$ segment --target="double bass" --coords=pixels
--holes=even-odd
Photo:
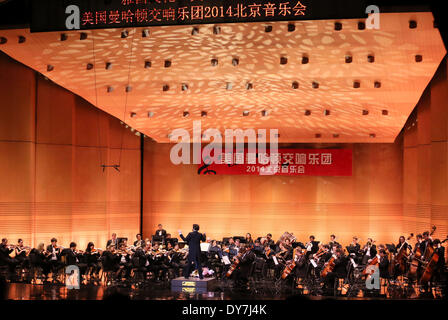
[[[406,265],[405,260],[407,257],[406,251],[404,248],[404,243],[408,243],[406,241],[408,241],[413,238],[414,234],[412,232],[410,235],[402,245],[401,246],[399,250],[399,251],[394,259],[395,261],[394,265],[399,265],[399,272],[400,270],[401,274],[404,274],[406,270]]]

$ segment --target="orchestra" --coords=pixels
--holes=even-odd
[[[30,283],[63,282],[64,268],[69,265],[75,265],[79,267],[83,283],[105,284],[130,282],[139,275],[139,281],[165,282],[180,276],[190,269],[192,260],[198,269],[198,276],[202,279],[201,265],[213,271],[213,276],[222,281],[233,281],[238,288],[248,287],[251,274],[259,266],[263,266],[262,277],[291,283],[298,288],[311,283],[319,287],[319,294],[331,294],[340,282],[351,286],[355,277],[365,280],[371,274],[369,266],[377,267],[382,284],[389,284],[394,281],[405,281],[420,288],[424,292],[441,281],[446,281],[445,239],[433,239],[434,226],[432,232],[426,231],[416,236],[416,242],[412,243],[413,233],[407,237],[401,235],[396,244],[378,244],[373,238],[368,238],[364,241],[355,236],[350,244],[344,248],[337,240],[334,234],[330,235],[327,242],[319,242],[312,234],[304,245],[292,233],[286,232],[275,243],[271,234],[254,238],[248,232],[245,237],[228,237],[222,241],[205,239],[205,235],[201,235],[200,241],[208,241],[208,246],[205,252],[201,247],[197,247],[194,259],[189,257],[190,251],[187,243],[166,236],[166,232],[160,224],[156,233],[161,238],[143,239],[142,234],[137,234],[134,244],[129,246],[126,238],[117,238],[115,232],[104,249],[96,248],[94,242],[89,242],[85,250],[78,250],[75,242],[71,242],[68,248],[61,247],[55,237],[46,248],[42,242],[35,249],[25,245],[23,239],[18,239],[17,245],[10,245],[7,239],[2,239],[0,247],[0,266],[8,275],[8,281],[29,281]],[[183,240],[191,239],[180,234]]]

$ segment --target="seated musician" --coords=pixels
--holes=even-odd
[[[18,239],[18,243],[16,247],[15,248],[15,259],[19,265],[23,268],[27,268],[29,266],[29,262],[28,255],[30,249],[29,248],[24,246],[23,241],[22,239]]]
[[[438,259],[435,274],[434,273],[435,280],[439,280],[439,281],[443,279],[444,270],[445,266],[445,248],[440,240],[441,239],[435,239],[433,242],[434,250],[434,254],[438,254]]]
[[[237,255],[239,251],[242,246],[241,242],[239,238],[237,238],[234,242],[234,250],[235,248]]]
[[[308,265],[307,263],[305,254],[298,248],[297,248],[295,257],[294,257],[296,265],[293,271],[298,279],[303,279],[306,277],[307,273]]]
[[[207,267],[210,269],[214,270],[216,274],[221,274],[223,270],[223,265],[222,260],[223,254],[222,249],[218,245],[216,240],[212,240],[208,249],[207,256]]]
[[[235,240],[233,238],[229,238],[228,246],[229,252],[229,258],[231,259],[237,255],[239,247],[238,249],[236,246]]]
[[[330,240],[329,244],[330,250],[335,244],[336,246],[340,244],[336,241],[336,237],[333,233],[331,236],[330,234]]]
[[[151,253],[149,261],[150,261],[150,269],[154,274],[154,280],[156,281],[160,281],[164,279],[167,273],[168,269],[168,267],[165,262],[166,262],[166,258],[160,249],[159,244],[160,243],[155,242],[152,247]]]
[[[117,250],[118,246],[118,241],[116,233],[112,233],[111,239],[107,241],[106,248],[110,246],[111,245],[113,245]]]
[[[245,242],[247,244],[252,245],[254,242],[250,233],[246,233]]]
[[[269,246],[273,246],[275,243],[273,239],[272,240],[272,235],[273,234],[269,233],[266,235],[265,242],[266,240],[265,244],[267,244]]]
[[[379,254],[379,266],[380,278],[385,279],[390,279],[389,268],[389,259],[387,253],[385,249],[380,249]]]
[[[333,270],[327,274],[324,280],[324,294],[328,294],[332,295],[334,291],[336,279],[345,278],[347,275],[347,270],[348,258],[345,256],[342,248],[338,248],[333,256],[335,257]]]
[[[316,263],[317,263],[316,272],[316,273],[320,274],[325,263],[331,258],[332,254],[330,251],[330,249],[329,245],[325,244],[326,245],[322,245],[320,250],[322,250],[322,252],[320,253]]]
[[[181,249],[180,248],[178,243],[176,243],[173,248],[173,250],[171,254],[171,259],[170,264],[173,269],[176,276],[180,276],[187,263],[186,261],[186,257],[189,251]]]
[[[17,264],[17,262],[15,259],[11,258],[10,254],[14,251],[13,250],[8,244],[8,239],[4,238],[3,237],[0,247],[0,266],[7,266],[9,271],[9,274],[13,276],[14,278],[15,274],[15,268]]]
[[[45,277],[45,282],[47,280],[48,274],[50,271],[50,267],[49,263],[47,259],[48,254],[45,250],[45,248],[44,243],[40,243],[37,248],[34,248],[30,251],[29,256],[30,265],[33,271],[36,271],[36,269],[41,269],[42,271],[43,276]]]
[[[142,236],[140,233],[136,235],[136,241],[134,241],[134,247],[143,247],[144,245],[144,241],[142,240]]]
[[[119,261],[118,263],[119,269],[116,274],[118,279],[122,279],[123,278],[127,279],[129,277],[132,267],[130,252],[129,253],[127,249],[126,242],[124,241],[120,243],[117,253],[119,257]]]
[[[368,237],[367,242],[363,249],[362,253],[363,255],[362,260],[362,264],[367,264],[368,260],[373,258],[377,255],[377,251],[376,246],[373,242],[373,239],[369,238]]]
[[[101,268],[100,261],[101,251],[98,249],[96,249],[93,242],[89,242],[84,253],[84,254],[86,258],[87,270],[87,275],[90,277],[94,276],[97,280],[99,277],[99,272]]]
[[[164,243],[167,233],[165,229],[164,231],[162,224],[158,224],[158,226],[155,232],[153,237],[153,241],[156,241]]]
[[[261,257],[264,253],[264,248],[261,243],[259,238],[254,241],[253,251],[256,255]]]
[[[248,279],[252,264],[255,259],[255,255],[250,248],[248,244],[242,246],[241,251],[236,259],[240,260],[239,261],[238,265],[232,275],[235,280],[235,284],[237,288],[245,290],[248,286]]]
[[[116,273],[119,269],[120,268],[119,264],[121,256],[116,252],[115,244],[111,244],[107,247],[106,251],[103,252],[101,257],[103,272],[111,272],[109,271]]]
[[[62,248],[57,245],[57,241],[56,237],[51,239],[51,244],[47,246],[46,251],[47,249],[48,255],[48,259],[50,267],[50,269],[53,275],[53,281],[56,281],[56,276],[59,271],[63,266],[63,264],[61,261],[61,254]]]
[[[85,274],[87,268],[87,264],[85,263],[81,252],[77,250],[77,245],[75,242],[71,242],[69,248],[70,249],[66,249],[62,250],[61,255],[66,257],[66,264],[67,266],[71,265],[75,265],[79,267],[81,275]]]

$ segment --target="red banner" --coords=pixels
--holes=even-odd
[[[263,153],[249,152],[245,148],[244,152],[224,152],[204,158],[198,169],[198,174],[235,175],[257,175],[320,176],[352,176],[352,150],[348,149],[280,149],[271,155],[269,152]]]

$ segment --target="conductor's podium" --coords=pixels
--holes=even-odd
[[[217,283],[216,278],[213,277],[201,279],[195,277],[191,277],[187,279],[183,277],[179,277],[171,280],[171,290],[174,292],[197,293],[205,293],[210,292],[215,290]]]

